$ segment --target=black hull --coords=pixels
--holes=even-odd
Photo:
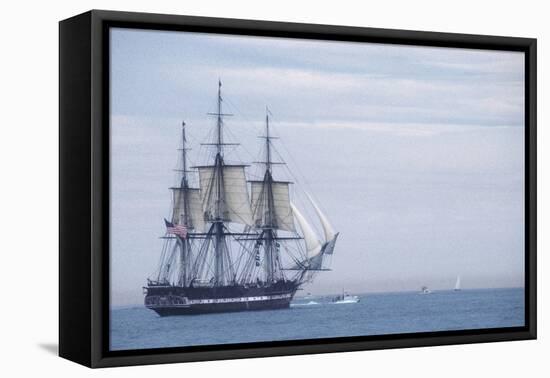
[[[255,311],[282,309],[289,308],[290,304],[290,300],[266,300],[266,301],[238,303],[232,304],[215,304],[191,305],[188,307],[163,306],[155,307],[148,307],[160,316],[196,315],[199,314],[215,313],[230,312]]]
[[[160,316],[166,316],[189,315],[226,312],[255,311],[281,309],[288,308],[299,285],[293,282],[280,282],[265,286],[244,286],[240,285],[220,287],[181,287],[168,285],[164,286],[147,286],[147,294],[145,298],[145,306]]]

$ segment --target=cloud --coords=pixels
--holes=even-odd
[[[180,114],[203,114],[214,107],[217,79],[222,77],[224,96],[243,112],[254,115],[268,105],[290,121],[329,119],[395,122],[454,123],[490,125],[523,125],[523,59],[522,53],[460,49],[330,42],[299,40],[205,35],[189,33],[124,32],[113,36],[113,90],[124,95],[114,98],[113,110],[119,114],[139,111],[142,115],[173,116]]]
[[[327,118],[346,120],[384,121],[389,122],[462,123],[523,125],[523,86],[517,83],[469,83],[383,76],[366,74],[332,73],[291,68],[258,67],[253,69],[227,68],[214,68],[206,66],[192,71],[175,68],[166,70],[165,75],[171,77],[181,88],[196,87],[218,76],[223,78],[225,98],[246,112],[251,108],[261,111],[266,104],[290,120],[322,119]],[[205,88],[200,90],[205,98],[213,93]]]

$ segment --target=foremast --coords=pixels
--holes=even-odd
[[[181,175],[178,186],[169,188],[173,191],[173,203],[171,223],[175,226],[182,226],[186,233],[185,237],[182,235],[172,235],[176,242],[176,248],[179,249],[179,273],[177,279],[178,286],[185,286],[189,284],[190,278],[191,262],[192,258],[191,239],[194,231],[200,231],[202,222],[197,210],[199,205],[200,197],[198,188],[192,188],[189,184],[188,174],[192,172],[188,170],[187,152],[190,148],[187,148],[186,129],[186,123],[182,121],[182,129],[181,133],[182,143],[181,153],[182,163],[181,169],[176,169]]]
[[[185,122],[182,122],[182,176],[180,186],[183,195],[184,213],[183,219],[179,219],[179,222],[187,229],[191,228],[192,225],[190,221],[190,213],[189,184],[187,176],[187,150],[186,143]],[[188,284],[189,264],[191,257],[190,255],[191,249],[190,243],[188,237],[184,238],[178,237],[177,240],[181,250],[180,257],[180,269],[179,286],[185,286]]]

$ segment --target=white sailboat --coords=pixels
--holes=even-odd
[[[455,284],[454,291],[460,291],[461,289],[461,280],[460,276],[461,275],[457,276],[456,282]]]

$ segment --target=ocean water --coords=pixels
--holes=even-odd
[[[291,309],[260,311],[168,317],[161,317],[142,306],[111,309],[111,350],[131,350],[138,349],[267,341],[405,333],[524,326],[524,288],[508,289],[488,289],[453,291],[437,291],[424,295],[415,292],[362,294],[360,303],[350,304],[331,304],[331,297],[317,297],[292,301]]]

